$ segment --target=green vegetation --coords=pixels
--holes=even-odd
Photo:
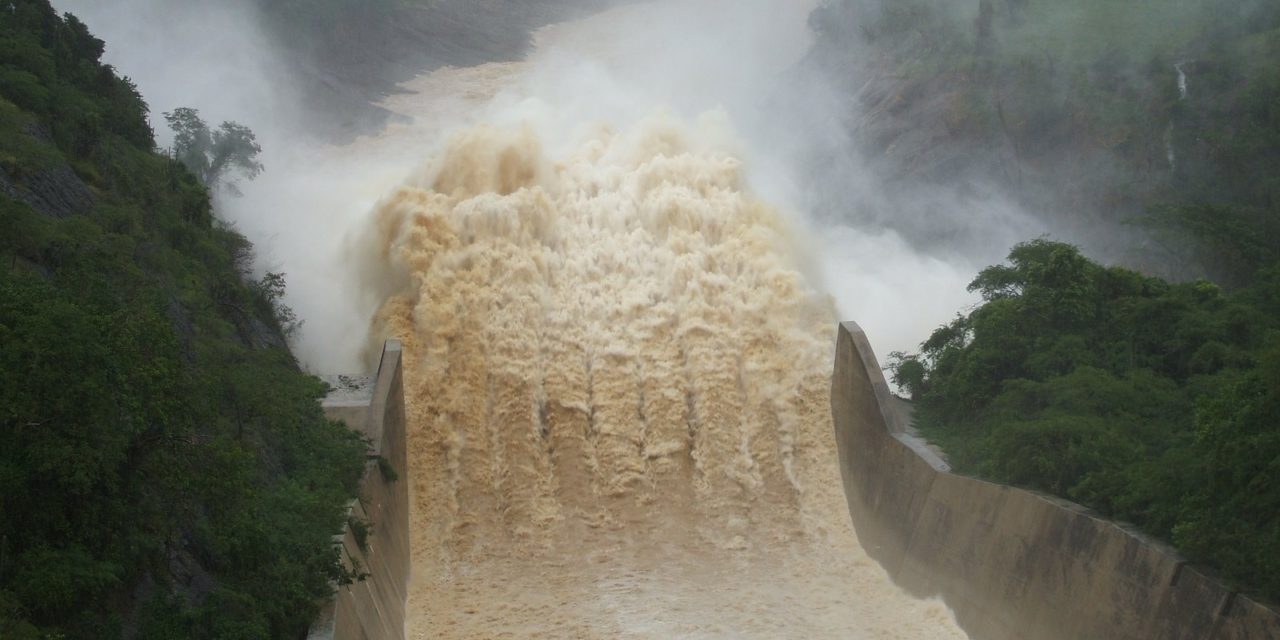
[[[234,170],[247,179],[253,180],[265,169],[257,159],[261,151],[254,134],[247,126],[231,121],[224,121],[216,131],[211,131],[195,109],[184,107],[164,114],[166,120],[175,133],[173,155],[206,186],[212,191],[221,186],[238,195],[235,179],[227,174]]]
[[[969,285],[984,303],[932,334],[916,355],[893,354],[893,379],[915,399],[917,424],[963,472],[1060,495],[1139,526],[1246,590],[1280,601],[1280,218],[1280,6],[1273,2],[975,0],[961,4],[939,0],[869,3],[836,3],[816,20],[828,38],[855,38],[875,47],[907,96],[941,96],[950,145],[972,151],[973,165],[1005,148],[1011,148],[1017,171],[984,177],[1007,188],[1032,210],[1081,218],[1109,229],[1137,222],[1162,253],[1139,262],[1212,278],[1175,283],[1093,263],[1072,246],[1041,239],[1016,246],[1006,264],[987,268]]]
[[[282,338],[282,275],[249,282],[250,246],[245,239],[212,218],[208,189],[179,162],[156,152],[144,105],[131,83],[98,61],[104,46],[74,17],[59,17],[45,0],[0,0],[0,245],[0,637],[19,639],[88,638],[298,638],[332,584],[358,577],[343,569],[331,537],[345,525],[347,504],[365,467],[366,444],[342,425],[325,420],[317,404],[324,383],[300,373]]]
[[[1219,570],[1230,579],[1275,600],[1280,594],[1280,454],[1280,264],[1260,273],[1251,286],[1229,293],[1206,281],[1172,284],[1120,268],[1106,268],[1087,260],[1071,245],[1039,240],[1014,247],[1007,264],[984,269],[969,287],[985,300],[977,309],[932,333],[918,356],[893,355],[893,379],[916,400],[918,427],[946,450],[957,470],[1068,497],[1171,541],[1189,557]]]

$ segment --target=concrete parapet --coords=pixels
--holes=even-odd
[[[362,545],[349,527],[341,541],[344,565],[366,575],[363,580],[339,588],[332,600],[326,604],[309,633],[308,640],[403,640],[405,636],[405,611],[410,563],[409,514],[405,418],[400,343],[389,340],[385,346],[371,394],[353,393],[335,394],[324,402],[325,413],[362,433],[371,441],[371,452],[385,461],[370,460],[363,479],[359,498],[351,503],[351,518],[371,523],[371,529]]]
[[[862,544],[900,586],[918,596],[942,596],[970,637],[981,640],[1149,640],[1280,639],[1280,612],[1237,594],[1184,562],[1172,549],[1067,501],[951,473],[947,464],[907,432],[865,333],[853,322],[839,327],[832,395],[832,407],[844,487],[852,519]]]

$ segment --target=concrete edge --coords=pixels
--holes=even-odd
[[[324,602],[307,635],[307,640],[347,640],[357,638],[404,639],[404,619],[408,572],[408,501],[402,370],[402,347],[398,340],[387,340],[384,346],[377,369],[372,395],[366,400],[325,401],[321,403],[330,419],[343,421],[370,440],[370,455],[381,457],[389,462],[399,478],[387,481],[376,458],[367,462],[359,496],[349,502],[347,516],[372,521],[372,529],[363,546],[358,544],[349,526],[334,537],[345,567],[368,573],[366,579],[351,585],[335,586],[335,594]]]
[[[921,483],[925,497],[911,497],[912,502],[933,500],[935,480],[940,477],[960,479],[975,486],[986,486],[990,491],[1040,503],[1047,509],[1090,521],[1100,530],[1131,545],[1147,549],[1163,559],[1159,564],[1173,567],[1172,575],[1162,584],[1151,580],[1144,588],[1157,595],[1161,613],[1186,614],[1185,607],[1211,602],[1213,610],[1197,612],[1212,617],[1211,632],[1204,638],[1280,638],[1280,610],[1239,593],[1188,562],[1169,545],[1144,534],[1128,525],[1107,519],[1088,508],[1065,499],[953,473],[949,465],[930,450],[922,439],[909,435],[893,405],[888,383],[864,331],[856,322],[840,322],[837,334],[836,370],[833,375],[833,385],[847,379],[840,370],[843,362],[839,348],[842,333],[850,342],[868,382],[876,405],[877,427],[927,467],[931,477]],[[916,529],[910,519],[884,520],[881,494],[855,510],[855,496],[847,495],[856,530],[861,538],[872,524],[859,521],[858,514],[881,519],[871,537],[894,536],[901,548],[884,555],[869,551],[897,583],[918,595],[938,595],[955,610],[964,627],[966,605],[990,614],[999,597],[989,598],[987,603],[977,604],[980,597],[942,588],[921,589],[919,584],[902,585],[901,572],[911,560]],[[984,627],[992,638],[1064,638],[1087,637],[1020,626],[1017,614]],[[843,476],[848,494],[851,480],[856,483],[856,473],[846,468],[852,458],[846,444],[851,434],[844,434],[837,419],[837,435]],[[1195,583],[1198,598],[1188,601],[1176,591],[1181,582]],[[1147,637],[1198,637],[1167,633],[1154,636],[1158,624],[1147,626]],[[1103,577],[1140,584],[1140,577],[1126,575]],[[848,409],[838,406],[840,393],[832,393],[833,410]],[[1247,618],[1246,622],[1227,621],[1230,617]],[[932,569],[946,571],[955,567],[936,567]],[[903,473],[897,466],[888,472]],[[1057,548],[1051,553],[1062,554]]]
[[[950,465],[929,449],[925,441],[908,433],[901,415],[894,409],[893,396],[883,370],[864,331],[856,322],[849,321],[840,323],[840,329],[848,333],[853,340],[867,374],[871,381],[872,387],[885,428],[893,437],[913,451],[934,470],[941,472],[950,472]]]

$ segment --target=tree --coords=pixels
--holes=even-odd
[[[192,173],[156,152],[145,104],[132,84],[98,60],[104,45],[72,18],[59,16],[47,0],[0,0],[0,163],[11,182],[34,189],[49,182],[44,176],[63,167],[95,191],[91,209],[56,218],[0,190],[0,640],[158,639],[239,640],[303,637],[322,599],[363,574],[345,564],[332,538],[347,522],[348,505],[368,464],[365,440],[343,425],[326,419],[317,401],[326,385],[303,374],[281,341],[258,339],[277,322],[285,325],[283,275],[272,274],[256,285],[245,277],[252,245],[232,230],[211,220],[208,183],[261,171],[251,132],[234,124],[211,132],[192,109],[171,114]],[[66,190],[57,174],[53,190]]]
[[[1280,594],[1280,445],[1280,265],[1261,269],[1249,287],[1233,292],[1203,280],[1173,283],[1089,261],[1075,246],[1039,239],[1013,247],[1006,264],[984,268],[968,287],[985,301],[974,310],[937,329],[921,346],[919,355],[890,354],[892,380],[912,392],[917,428],[943,448],[957,471],[1060,495],[1132,524],[1175,544],[1189,559],[1207,564],[1238,586],[1274,600]]]
[[[303,325],[303,320],[298,318],[295,311],[283,302],[286,288],[285,273],[267,272],[254,286],[254,290],[260,300],[265,307],[262,311],[265,316],[274,318],[279,325],[281,331],[286,338],[293,338]]]
[[[928,372],[926,366],[918,357],[908,355],[901,351],[895,351],[889,354],[889,364],[887,368],[891,375],[891,382],[906,392],[914,399],[922,396],[926,390],[925,378]]]
[[[255,134],[247,127],[234,121],[224,121],[216,131],[210,130],[195,108],[183,107],[165,113],[164,117],[175,134],[173,149],[174,156],[199,178],[211,191],[223,186],[234,195],[240,195],[235,179],[228,172],[235,171],[245,178],[251,180],[257,177],[265,167],[257,160],[262,148],[257,144]]]
[[[1280,405],[1280,332],[1272,334],[1268,347],[1259,353],[1259,366],[1241,377],[1238,381],[1200,399],[1195,414],[1196,439],[1193,451],[1204,467],[1201,479],[1186,498],[1184,512],[1173,530],[1173,540],[1189,557],[1219,567],[1235,580],[1269,594],[1280,593],[1280,554],[1258,551],[1280,549],[1280,484],[1276,480],[1280,464]]]

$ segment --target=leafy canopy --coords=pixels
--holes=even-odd
[[[346,523],[347,505],[366,466],[366,443],[343,425],[326,420],[317,402],[324,384],[300,372],[281,335],[291,320],[280,301],[285,282],[280,274],[249,282],[250,244],[213,218],[208,188],[179,161],[156,153],[146,107],[131,84],[99,61],[104,46],[74,17],[59,17],[46,0],[0,0],[0,639],[35,640],[133,637],[144,639],[254,639],[299,637],[334,584],[358,577],[342,564],[332,538]],[[251,135],[232,126],[209,134],[208,167],[238,167],[236,153],[252,144]],[[35,192],[54,198],[67,193],[89,193],[85,210],[56,217]]]
[[[1103,267],[1087,259],[1073,246],[1041,239],[1015,246],[1007,264],[985,268],[969,286],[985,300],[979,308],[934,331],[917,355],[894,354],[893,380],[911,392],[916,403],[918,427],[944,447],[957,470],[1066,497],[1135,524],[1174,543],[1184,553],[1223,572],[1230,580],[1273,599],[1280,596],[1280,483],[1280,367],[1280,267],[1264,271],[1252,286],[1229,294],[1207,281],[1173,284],[1123,269]]]
[[[265,168],[257,159],[261,151],[254,134],[247,126],[231,121],[223,122],[217,130],[211,131],[199,115],[197,109],[182,107],[163,115],[175,134],[173,154],[184,166],[198,177],[202,183],[212,190],[222,187],[234,194],[239,195],[234,174],[249,180],[256,178]]]

